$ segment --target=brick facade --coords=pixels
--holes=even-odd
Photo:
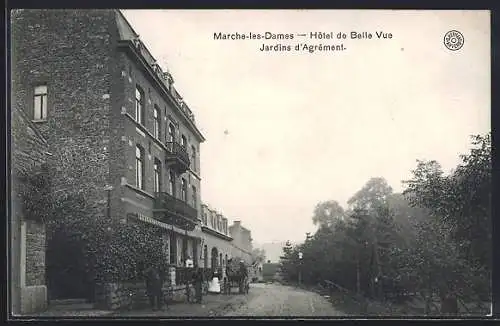
[[[201,237],[211,238],[197,226],[195,229],[183,226],[172,220],[172,214],[153,209],[158,198],[154,186],[154,163],[157,159],[161,164],[160,192],[169,192],[169,174],[174,172],[176,205],[184,205],[188,213],[194,207],[196,216],[186,216],[193,226],[201,219],[200,145],[205,139],[196,126],[192,112],[175,88],[173,78],[155,63],[155,59],[144,46],[133,29],[118,10],[47,10],[16,10],[12,16],[12,107],[23,112],[30,124],[35,124],[52,155],[50,162],[51,193],[54,199],[75,193],[85,198],[85,213],[90,217],[107,217],[109,207],[109,217],[127,221],[140,219],[163,230],[162,239],[166,256],[170,256],[172,246],[176,245],[171,261],[173,266],[183,265],[185,256],[192,256],[196,265],[203,256]],[[42,258],[40,251],[45,245],[40,225],[28,225],[27,239],[33,249],[27,251],[28,273],[25,280],[35,286],[43,283]],[[167,158],[172,154],[167,144],[169,137],[169,123],[176,127],[175,141],[179,142],[185,136],[187,153],[192,163],[184,170],[173,169]],[[230,243],[226,218],[224,231],[226,238],[215,237],[213,246],[219,246],[223,258],[240,257],[250,260],[250,255],[238,241]],[[34,88],[41,85],[47,86],[47,118],[34,121]],[[138,144],[143,150],[143,188],[138,187],[136,180],[136,148]],[[136,91],[138,87],[142,90],[143,118],[139,124],[136,115]],[[154,109],[158,108],[159,136],[154,135]],[[181,180],[186,180],[186,198],[182,198]]]
[[[88,216],[106,217],[109,204],[110,218],[124,219],[131,215],[162,219],[164,213],[154,212],[155,195],[153,165],[156,158],[161,162],[161,193],[168,190],[170,170],[166,162],[168,123],[172,122],[177,128],[176,142],[183,136],[187,139],[187,151],[192,161],[192,146],[197,154],[186,172],[176,173],[176,198],[181,198],[181,180],[186,179],[186,192],[185,204],[193,207],[199,212],[201,199],[199,145],[205,140],[194,123],[194,117],[170,81],[166,84],[147,49],[135,47],[137,35],[118,10],[44,10],[14,10],[12,17],[12,107],[21,110],[47,141],[48,150],[53,154],[50,173],[52,197],[76,194],[85,197],[85,212]],[[165,234],[175,233],[175,239],[189,238],[187,251],[177,247],[174,265],[183,264],[184,254],[194,254],[194,246],[199,251],[199,239],[195,230],[179,230],[162,223]],[[41,85],[47,86],[47,118],[42,120],[34,120],[34,88]],[[144,189],[138,189],[136,182],[136,160],[135,149],[138,144],[144,149]],[[144,118],[141,124],[135,121],[135,92],[137,85],[144,91]],[[29,281],[35,284],[40,283],[40,265],[34,263],[36,254],[28,251],[30,265]],[[160,137],[156,140],[153,134],[153,108],[159,107]],[[33,232],[28,231],[30,242],[40,249],[44,241]],[[164,242],[166,255],[175,240]],[[108,201],[107,186],[113,186]]]

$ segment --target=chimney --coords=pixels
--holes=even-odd
[[[240,227],[241,225],[241,221],[234,221],[233,225],[237,227]]]

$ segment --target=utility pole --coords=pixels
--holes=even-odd
[[[302,263],[303,253],[301,252],[298,253],[299,259],[299,271],[298,278],[299,286],[301,285],[302,281]]]

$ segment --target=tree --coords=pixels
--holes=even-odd
[[[379,294],[379,298],[384,299],[380,294],[411,292],[422,295],[427,303],[428,314],[432,297],[438,295],[441,299],[441,313],[457,313],[457,296],[466,297],[476,301],[489,300],[491,265],[490,259],[491,237],[490,217],[491,195],[491,138],[487,136],[473,136],[473,147],[469,153],[461,156],[461,162],[451,174],[445,175],[438,161],[418,161],[411,179],[405,182],[406,188],[402,194],[393,194],[391,188],[383,178],[372,178],[348,200],[349,208],[345,210],[333,200],[320,203],[315,208],[313,220],[318,227],[316,233],[301,244],[293,246],[288,242],[284,249],[281,264],[286,277],[294,281],[297,277],[298,251],[303,251],[304,280],[312,284],[325,280],[331,280],[345,288],[364,294]]]
[[[312,220],[313,220],[314,225],[325,226],[330,226],[334,225],[337,220],[344,218],[344,209],[340,206],[338,202],[333,200],[329,200],[331,201],[322,202],[316,205],[313,216]]]
[[[424,269],[441,277],[437,280],[427,278],[423,285],[432,292],[438,292],[444,301],[460,293],[470,296],[474,294],[488,297],[489,289],[491,234],[490,225],[491,185],[491,136],[473,136],[473,147],[468,155],[461,155],[462,163],[449,175],[444,175],[438,163],[434,161],[418,161],[411,180],[407,181],[408,189],[404,192],[412,205],[428,209],[431,218],[424,223],[420,223],[417,238],[421,241],[413,255],[421,258],[415,260],[426,264]]]
[[[294,247],[290,241],[287,241],[283,249],[283,254],[280,258],[280,268],[284,276],[288,281],[292,281],[297,279],[298,273],[298,252],[297,247]]]
[[[392,193],[392,187],[390,187],[385,179],[380,177],[375,177],[377,178],[372,178],[357,192],[348,200],[348,204],[354,208],[363,209],[369,209],[374,206],[381,201],[385,201],[386,197]]]

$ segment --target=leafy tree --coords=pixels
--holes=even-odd
[[[450,296],[467,293],[469,297],[475,294],[488,297],[489,289],[491,234],[490,228],[491,178],[491,135],[473,137],[473,148],[469,154],[461,156],[462,162],[451,175],[445,176],[437,162],[433,161],[418,161],[417,167],[413,172],[413,179],[407,181],[408,187],[405,193],[413,205],[428,209],[431,218],[424,223],[420,223],[417,236],[421,243],[415,248],[421,250],[413,254],[420,258],[413,261],[420,261],[425,270],[441,276],[437,280],[429,276],[421,286],[431,292],[438,292],[443,300],[448,300]]]
[[[344,210],[337,201],[330,200],[325,202],[319,203],[315,208],[313,217],[313,221],[314,225],[325,226],[330,226],[334,225],[336,221],[344,217]]]
[[[411,179],[405,182],[407,187],[402,194],[392,193],[392,189],[383,178],[372,178],[347,201],[349,206],[346,211],[334,200],[319,203],[314,210],[313,221],[318,227],[316,233],[301,244],[293,246],[288,241],[281,260],[282,269],[287,279],[296,281],[299,264],[298,252],[303,251],[303,281],[312,284],[326,280],[331,280],[343,287],[367,295],[377,295],[381,299],[388,299],[380,294],[400,294],[406,292],[424,296],[429,314],[432,298],[438,296],[441,300],[441,313],[457,312],[457,297],[468,298],[476,301],[489,300],[491,267],[491,234],[490,217],[491,195],[491,136],[473,136],[471,152],[461,156],[461,162],[451,174],[445,175],[437,161],[418,161]]]
[[[291,242],[288,240],[283,248],[283,254],[280,258],[280,268],[286,280],[291,281],[297,280],[298,274],[298,248],[293,246]]]
[[[390,187],[385,179],[380,177],[372,178],[357,192],[348,200],[348,204],[355,208],[362,209],[369,209],[375,206],[379,203],[385,201],[388,195],[392,194],[392,187]]]

